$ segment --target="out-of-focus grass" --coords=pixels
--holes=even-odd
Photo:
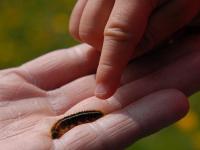
[[[0,0],[0,11],[1,9],[0,18],[0,68],[10,67],[19,65],[27,61],[45,53],[49,51],[57,49],[71,46],[77,43],[69,36],[68,31],[68,26],[69,16],[75,1],[73,0],[50,1],[48,0],[31,0],[27,1],[23,0]],[[133,145],[127,150],[170,150],[168,149],[177,150],[200,150],[200,124],[199,120],[200,112],[200,102],[197,100],[200,98],[200,94],[197,94],[191,98],[191,111],[187,117],[180,122],[168,128],[163,130],[159,133],[141,140]]]
[[[0,3],[0,11],[1,9],[0,18],[0,68],[21,64],[23,62],[35,57],[48,51],[73,45],[75,43],[69,35],[68,32],[68,25],[69,17],[73,4],[76,2],[72,0],[65,0],[56,2],[47,0],[28,0],[30,1],[22,0],[13,0],[9,1],[5,0],[1,0]]]

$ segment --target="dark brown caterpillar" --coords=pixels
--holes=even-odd
[[[79,112],[63,118],[57,121],[54,125],[51,130],[51,135],[52,139],[56,139],[59,138],[71,129],[75,127],[76,126],[86,123],[89,123],[94,121],[102,117],[103,115],[103,113],[99,111],[86,111],[82,112]]]

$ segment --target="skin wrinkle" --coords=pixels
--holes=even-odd
[[[107,102],[110,108],[113,109],[122,109],[123,105],[120,101],[120,99],[119,101],[120,97],[116,95],[118,95],[117,92],[114,96],[107,100]]]
[[[45,97],[46,95],[46,93],[40,89],[30,84],[23,80],[21,81],[15,80],[15,78],[11,78],[12,82],[9,81],[11,80],[5,80],[10,78],[9,77],[5,77],[5,78],[0,84],[1,85],[0,92],[0,97],[1,101],[4,100],[8,100],[12,101],[21,99],[30,98],[35,97],[33,98],[40,97]],[[9,90],[7,89],[12,89],[9,93],[5,91]],[[25,94],[21,94],[24,93],[26,91],[27,93]]]
[[[2,122],[6,121],[8,125],[10,121],[11,122],[14,122],[20,119],[24,119],[27,118],[32,115],[36,113],[34,111],[30,112],[28,112],[28,114],[26,109],[28,108],[23,109],[25,110],[20,110],[23,112],[19,113],[14,113],[18,111],[17,109],[15,112],[15,105],[17,108],[16,104],[10,103],[11,107],[10,105],[9,108],[13,108],[14,109],[10,109],[10,113],[8,114],[8,112],[4,112],[4,111],[1,107],[1,111],[3,111],[0,113],[7,113],[8,115],[12,115],[13,117],[10,116],[9,119],[9,120],[4,119],[3,121],[1,118],[0,122]],[[42,110],[42,107],[41,109],[38,102],[37,104],[33,101],[34,102],[30,103],[30,107],[32,104],[32,107],[39,107],[37,108]],[[38,111],[38,115],[40,115],[40,113],[44,113],[44,112],[46,113],[47,112],[48,115],[50,113],[46,111],[40,111],[39,113]],[[48,105],[46,105],[47,103],[45,102],[45,107],[48,108]],[[19,103],[18,105],[20,105]]]
[[[63,113],[68,109],[72,107],[76,104],[76,102],[90,97],[93,96],[93,90],[95,86],[95,75],[91,75],[83,77],[82,77],[73,81],[70,83],[58,89],[51,91],[48,92],[49,98],[50,96],[49,103],[52,105],[53,109],[54,110],[59,114]],[[90,85],[86,84],[88,85],[81,86],[82,82],[89,83],[90,83]],[[60,106],[61,107],[57,106],[58,101],[60,104],[61,102]],[[80,87],[75,89],[74,88],[78,86]],[[70,104],[68,100],[72,101],[70,102]],[[74,95],[72,98],[71,95]],[[59,112],[56,110],[60,110]],[[70,93],[68,92],[71,91]],[[73,94],[74,93],[76,94]]]
[[[135,131],[137,130],[137,133],[136,131],[135,134],[135,138],[131,139],[129,139],[130,141],[130,143],[134,143],[139,139],[141,134],[143,134],[144,130],[142,130],[142,125],[136,120],[134,120],[134,118],[131,114],[129,110],[130,109],[126,109],[127,107],[131,107],[130,105],[126,107],[121,111],[125,114],[126,117],[127,115],[128,120],[129,120],[126,126],[127,131],[129,131],[128,129],[129,127],[134,129],[135,127]],[[124,147],[127,145],[122,145],[122,147]],[[134,105],[134,104],[135,103],[131,104]],[[120,131],[119,132],[120,134]],[[121,132],[122,134],[122,131]]]
[[[77,60],[78,59],[82,60],[78,65],[76,68],[78,73],[78,70],[81,70],[79,69],[83,70],[86,68],[82,66],[86,65],[85,64],[89,63],[90,59],[88,59],[88,56],[84,54],[84,56],[82,51],[79,47],[75,47],[75,50],[73,51],[71,53],[73,52],[73,55],[75,54],[75,56],[74,56],[73,56],[74,58],[76,56],[77,58],[78,56]]]
[[[23,66],[27,66],[25,67],[30,70],[31,67],[33,67],[31,74],[34,74],[35,78],[37,77],[40,81],[37,81],[37,86],[41,86],[39,87],[48,90],[52,90],[59,87],[80,76],[81,75],[86,75],[91,73],[91,72],[95,73],[94,68],[96,67],[97,63],[97,56],[93,54],[96,51],[91,51],[91,47],[90,47],[86,45],[82,45],[82,48],[85,47],[85,50],[83,51],[78,47],[80,46],[73,47],[73,51],[69,49],[69,50],[64,49],[53,52],[45,56],[43,56],[36,60],[34,60],[30,63],[27,63]],[[46,62],[46,60],[50,61],[54,68],[50,67],[46,64],[42,63],[43,69],[40,71],[36,71],[39,67],[38,63],[39,64],[44,61]],[[68,65],[68,63],[66,62],[74,61],[74,59],[78,59],[77,63],[72,63],[72,66]],[[58,60],[52,61],[52,58],[49,59],[49,57],[57,58],[59,55],[60,59]],[[50,84],[50,83],[46,81],[47,78],[53,80],[54,80],[54,82]],[[66,79],[67,70],[71,70],[71,75],[70,73]],[[68,57],[68,60],[64,63],[60,63],[66,60],[64,56]],[[94,58],[90,60],[91,56],[94,56]],[[51,72],[51,76],[46,75]],[[79,57],[83,57],[83,59],[79,59]],[[53,77],[58,77],[56,78],[54,79]],[[41,72],[40,73],[40,74],[37,73]],[[58,76],[58,74],[59,75],[59,79]]]
[[[42,65],[46,67],[44,68],[42,68],[48,72],[50,70],[54,69],[52,68],[57,68],[58,63],[57,65],[57,63],[53,63],[57,61],[56,60],[57,58],[53,55],[57,55],[56,54],[55,52],[52,52],[47,55],[52,56],[51,60],[46,60],[44,64],[44,61]],[[38,87],[42,87],[44,89],[46,88],[44,84],[43,86],[43,83],[40,83],[44,81],[41,81],[38,79],[37,78],[38,75],[35,75],[29,71],[27,70],[29,69],[23,69],[28,71],[25,71],[29,73],[27,74],[30,74],[34,80],[31,80],[30,82]],[[59,50],[59,52],[65,51],[63,50]],[[23,68],[26,68],[26,64],[25,64]],[[41,57],[41,59],[46,59],[43,57]],[[57,74],[58,77],[61,75]],[[63,64],[58,64],[60,65],[65,65]],[[64,53],[66,56],[68,55]],[[36,60],[35,63],[37,62]],[[64,57],[63,55],[62,57]],[[56,73],[56,70],[55,71]]]
[[[21,118],[19,119],[24,119],[31,115],[32,114],[34,113],[24,113],[22,114],[17,114],[17,116],[12,118],[6,119],[2,119],[0,120],[1,124],[3,124],[4,122],[5,125],[1,125],[0,128],[1,130],[5,128],[3,127],[6,127],[6,125],[16,121],[20,120],[18,119]]]
[[[68,103],[69,99],[62,89],[62,88],[54,93],[56,93],[56,94],[55,96],[52,92],[48,100],[51,108],[52,110],[55,114],[55,115],[59,115],[64,113],[67,109],[68,108],[71,106],[74,106]],[[62,102],[64,103],[61,103]]]
[[[53,111],[55,115],[58,115],[64,113],[65,109],[64,111],[63,104],[61,106],[59,103],[61,100],[62,99],[67,102],[64,104],[68,104],[68,99],[66,95],[65,95],[63,90],[62,89],[61,87],[59,91],[58,89],[57,91],[50,94],[49,95],[48,101],[52,111]],[[68,107],[70,106],[66,106],[64,107]],[[55,95],[53,94],[56,93]]]
[[[96,129],[95,127],[94,129],[94,124],[96,124],[96,122],[91,123],[87,124],[89,125],[89,128],[93,129],[91,130],[90,131],[93,136],[92,135],[93,139],[92,137],[93,140],[91,140],[88,142],[87,143],[85,146],[85,148],[86,150],[91,149],[91,150],[96,148],[97,149],[105,149],[101,147],[103,147],[103,142],[100,140],[98,139],[100,138],[96,132],[97,132]],[[97,144],[97,143],[100,143],[98,145],[100,146],[93,146]]]
[[[88,134],[86,135],[78,138],[80,139],[77,139],[77,142],[82,140],[83,138],[87,139],[86,138],[90,139],[88,138],[92,135],[90,134]],[[77,146],[77,148],[75,149],[79,150],[84,147],[82,146],[81,145]],[[94,140],[98,137],[94,136],[96,137],[91,136],[94,137],[92,139]],[[86,150],[87,150],[87,144],[84,145],[85,148],[86,146]],[[74,143],[74,145],[78,145],[79,144]],[[93,135],[95,134],[91,134]]]
[[[6,76],[8,75],[12,72],[14,72],[14,70],[18,69],[16,68],[8,68],[10,69],[0,70],[0,78],[8,77]]]
[[[19,96],[21,89],[23,89],[23,88],[26,83],[24,82],[23,82],[19,84],[14,91],[13,95],[10,97],[17,97],[18,94]]]
[[[36,79],[33,74],[29,73],[31,72],[27,70],[29,69],[26,69],[25,65],[21,65],[23,66],[19,67],[19,69],[17,69],[24,73],[24,79],[28,82],[32,84],[37,86],[38,84]]]
[[[22,83],[17,86],[13,96],[10,97],[18,97],[18,95],[22,95],[21,93],[25,91],[26,89],[28,93],[29,92],[30,92],[29,96],[25,95],[20,97],[21,99],[30,98],[45,97],[47,96],[46,92],[36,87],[31,84],[24,82]],[[16,100],[20,99],[18,98],[16,99],[14,100]],[[28,89],[32,89],[32,91],[30,90]]]
[[[5,83],[2,84],[1,82],[0,93],[0,97],[1,101],[4,100],[15,100],[14,96],[15,97],[17,92],[19,92],[18,90],[23,87],[21,85],[25,84],[24,83],[24,82],[15,83],[11,83],[9,86],[9,84],[5,82]],[[8,90],[7,89],[12,89],[12,91],[8,93],[4,92]]]
[[[70,141],[66,144],[69,145],[71,145],[71,149],[73,150],[75,149],[79,150],[79,147],[81,146],[82,150],[84,147],[85,149],[86,144],[84,145],[77,146],[79,145],[78,143],[82,141],[84,138],[84,140],[91,139],[95,140],[97,137],[96,133],[92,131],[91,133],[91,128],[89,128],[90,124],[91,123],[86,123],[88,124],[84,124],[76,127],[69,131],[70,132],[65,135],[64,136],[63,142],[66,137],[67,140],[67,137],[70,133],[74,135],[73,137],[77,136],[75,137],[77,138],[71,138],[74,139]],[[81,127],[85,127],[84,130],[84,132],[81,132]],[[75,130],[76,128],[76,132]],[[80,134],[77,134],[78,133]]]
[[[100,125],[98,120],[94,122],[89,124],[90,129],[88,131],[92,132],[90,133],[93,134],[95,133],[96,137],[94,141],[92,142],[96,142],[94,143],[98,142],[99,150],[101,149],[105,149],[107,150],[107,143],[104,137],[106,135],[104,130],[101,125]],[[90,147],[91,144],[87,145]],[[93,147],[92,145],[91,147]]]
[[[24,133],[26,133],[28,131],[32,130],[37,123],[37,119],[35,122],[32,122],[28,125],[26,124],[25,128],[23,128],[19,130],[17,130],[17,133],[15,130],[16,126],[14,129],[13,127],[16,123],[17,125],[17,122],[13,122],[15,123],[9,125],[9,126],[4,127],[3,129],[1,128],[3,134],[5,132],[3,131],[8,131],[10,132],[6,132],[4,135],[4,137],[0,137],[0,141],[3,141],[9,139],[7,138],[12,138]],[[18,122],[18,125],[22,124]],[[21,120],[20,122],[22,122]],[[16,128],[18,129],[20,128]]]
[[[112,139],[112,135],[118,134],[116,133],[119,131],[115,131],[121,126],[123,129],[124,127],[123,123],[124,124],[127,124],[127,122],[133,122],[132,118],[127,120],[128,117],[124,118],[122,119],[124,120],[116,120],[117,122],[118,123],[112,124],[113,126],[109,127],[109,129],[110,130],[106,130],[107,135],[106,133],[105,135],[105,128],[108,128],[108,127],[102,127],[103,123],[101,126],[100,122],[102,121],[98,120],[95,122],[90,124],[91,129],[92,128],[91,132],[93,132],[97,133],[98,136],[97,141],[98,139],[98,144],[96,144],[96,147],[100,147],[99,149],[101,150],[104,149],[108,149],[108,150],[113,148]],[[106,140],[103,139],[105,139],[104,137],[106,134],[107,136]],[[94,148],[95,147],[91,146],[90,148]],[[131,124],[127,126],[132,126],[132,124]],[[117,114],[117,112],[113,113],[116,114]],[[109,115],[105,116],[108,117],[109,117]],[[119,133],[122,134],[122,132]],[[107,137],[109,136],[110,138]],[[90,144],[91,145],[92,145],[92,143]],[[118,146],[117,148],[119,148]],[[101,147],[100,146],[101,144]]]
[[[6,114],[7,115],[7,116],[3,116],[2,115],[0,121],[2,122],[11,120],[11,121],[14,120],[15,120],[19,117],[17,112],[16,111],[16,107],[12,105],[14,104],[10,103],[10,106],[6,108],[5,106],[5,109],[1,108],[0,112],[1,110],[1,114]],[[7,117],[8,116],[9,116],[9,120],[7,118]],[[22,115],[21,113],[20,115]],[[5,117],[6,119],[4,119]],[[8,108],[10,109],[7,109]]]
[[[111,139],[115,137],[117,137],[115,136],[119,133],[118,129],[125,131],[123,132],[127,131],[125,130],[133,120],[132,119],[128,119],[128,118],[129,117],[125,118],[124,119],[117,122],[114,126],[110,127],[108,131],[110,134],[109,133],[110,139]],[[121,134],[123,133],[122,131]]]

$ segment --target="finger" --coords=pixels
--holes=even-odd
[[[170,64],[172,64],[182,57],[187,55],[191,53],[192,51],[187,50],[189,49],[184,48],[185,44],[181,45],[179,44],[186,43],[189,45],[188,40],[188,38],[185,39],[182,39],[178,41],[171,45],[165,44],[165,46],[161,49],[159,49],[145,55],[133,60],[126,68],[122,76],[121,81],[121,85],[123,85],[135,80],[139,79],[160,69]]]
[[[189,52],[191,52],[179,58],[179,59],[172,63],[167,65],[161,69],[158,70],[150,74],[131,83],[129,84],[132,84],[131,89],[134,92],[132,99],[137,99],[142,96],[147,95],[150,93],[159,89],[174,88],[178,89],[183,92],[187,95],[189,96],[195,92],[197,92],[200,88],[199,82],[200,82],[199,76],[200,74],[200,61],[199,45],[200,37],[198,36],[190,39],[187,43],[182,45],[179,49],[185,49]],[[120,94],[126,94],[126,91],[124,91]],[[129,85],[128,83],[127,86]],[[150,86],[151,88],[148,87]]]
[[[19,68],[20,71],[26,79],[29,82],[43,89],[48,90],[54,89],[59,87],[79,77],[87,75],[95,72],[97,65],[99,56],[98,52],[97,52],[87,45],[80,45],[69,49],[65,49],[57,51],[50,53],[30,62],[25,64]]]
[[[127,0],[123,1],[119,0],[116,0],[115,4],[107,24],[104,33],[104,40],[103,45],[102,52],[97,73],[97,87],[95,93],[97,97],[105,99],[111,96],[119,85],[120,78],[123,70],[124,69],[133,53],[134,49],[142,36],[148,20],[149,15],[157,3],[156,4],[157,0],[149,1],[137,1],[139,0],[133,1]]]
[[[137,102],[130,105],[123,109],[105,116],[95,122],[89,124],[85,124],[77,127],[71,130],[67,133],[59,140],[53,141],[57,149],[63,149],[70,148],[75,150],[80,148],[84,150],[96,149],[100,150],[107,149],[120,149],[124,148],[128,145],[142,137],[155,132],[169,125],[183,117],[187,113],[188,109],[188,103],[187,99],[183,94],[178,91],[174,90],[164,90],[152,94],[141,99]]]
[[[112,10],[115,0],[91,0],[93,1],[88,1],[88,2],[84,10],[81,20],[79,28],[79,33],[81,40],[81,41],[86,42],[91,45],[94,46],[95,46],[95,48],[101,49],[102,45],[103,36],[103,32],[106,25],[108,19]]]
[[[137,55],[140,55],[150,50],[170,37],[176,32],[191,22],[194,17],[199,13],[200,7],[200,2],[199,0],[195,0],[191,2],[190,0],[175,0],[169,2],[165,5],[163,6],[159,9],[151,16],[144,35],[137,49]]]
[[[70,19],[69,26],[69,30],[71,34],[75,39],[80,40],[79,33],[79,27],[82,14],[86,5],[88,1],[89,0],[78,0],[72,12]]]
[[[79,29],[79,40],[80,40],[91,45],[97,49],[100,50],[102,49],[103,39],[103,35],[104,29],[107,23],[109,17],[114,5],[115,1],[116,0],[94,0],[92,1],[87,1],[87,6],[86,4],[84,10],[82,13],[81,17],[73,17],[71,18],[78,19],[82,18],[81,19],[81,21],[79,20],[79,26],[74,26],[73,22],[72,25],[72,30],[74,30],[76,31],[76,35],[78,34],[77,32]],[[158,7],[162,5],[168,1],[169,0],[159,0],[159,2]],[[80,10],[78,8],[77,10],[75,9],[74,11],[80,12]],[[98,22],[97,20],[98,17]]]
[[[194,51],[195,53],[197,46],[198,48],[199,36],[197,35],[191,35],[193,36],[184,35],[184,37],[179,38],[181,39],[175,39],[173,43],[165,44],[160,48],[145,55],[133,60],[128,66],[125,71],[122,77],[121,83],[122,85],[141,78],[147,75],[157,71],[163,68],[168,65],[174,66],[172,65],[177,61],[181,59],[185,56],[191,55]]]

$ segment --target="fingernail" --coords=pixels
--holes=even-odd
[[[107,94],[107,90],[108,90],[106,86],[102,84],[97,84],[95,91],[95,95],[100,98],[105,98],[103,97]]]

